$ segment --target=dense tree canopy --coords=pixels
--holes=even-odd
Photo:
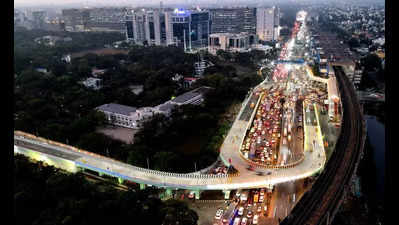
[[[14,158],[14,172],[15,176],[14,191],[15,210],[14,213],[17,225],[34,224],[69,224],[73,225],[98,224],[111,224],[115,223],[120,224],[138,223],[159,225],[160,224],[176,224],[193,225],[197,224],[198,215],[183,202],[176,200],[170,200],[163,202],[158,198],[153,196],[157,194],[157,190],[153,189],[139,190],[131,189],[128,191],[122,191],[115,189],[109,184],[92,183],[85,179],[81,173],[73,174],[62,172],[58,169],[51,166],[44,166],[40,161],[39,164],[29,161],[25,156],[17,154]]]

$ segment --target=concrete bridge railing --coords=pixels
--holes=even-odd
[[[221,174],[198,174],[188,173],[186,174],[160,171],[148,169],[131,165],[103,156],[90,152],[57,142],[49,140],[19,131],[15,131],[14,139],[18,140],[30,140],[35,142],[39,145],[41,141],[42,142],[61,148],[66,151],[70,151],[76,153],[80,155],[86,155],[90,156],[94,158],[101,159],[105,161],[111,162],[115,165],[121,166],[125,168],[128,168],[139,173],[145,177],[158,176],[156,177],[174,178],[179,179],[185,182],[187,182],[183,180],[197,180],[193,183],[204,184],[213,184],[211,183],[220,184],[222,180],[226,180],[227,183],[227,178],[237,175]]]

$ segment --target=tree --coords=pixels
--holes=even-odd
[[[367,71],[377,71],[381,70],[382,66],[381,63],[381,59],[375,54],[370,54],[365,57],[361,59],[361,65],[364,66],[364,70]]]
[[[358,39],[352,37],[348,42],[349,47],[352,49],[360,47],[360,43]]]
[[[91,70],[89,66],[88,60],[86,59],[81,59],[80,61],[79,59],[78,66],[78,72],[79,76],[87,77],[90,74]]]

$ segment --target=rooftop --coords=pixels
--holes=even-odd
[[[173,109],[176,105],[174,104],[168,103],[164,103],[166,104],[163,104],[159,106],[159,110],[165,112],[165,111],[169,111]]]
[[[108,103],[110,104],[105,104],[98,107],[95,109],[103,111],[108,112],[116,113],[128,116],[132,113],[136,112],[136,108],[134,107],[127,106],[114,103]]]
[[[198,88],[193,90],[178,96],[172,100],[172,102],[179,103],[183,103],[187,101],[205,93],[210,89],[212,89],[209,87],[200,87]]]

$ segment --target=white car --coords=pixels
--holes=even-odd
[[[220,219],[221,218],[223,214],[223,210],[222,209],[218,209],[220,210],[217,210],[216,214],[215,219]]]
[[[233,225],[239,225],[240,223],[240,218],[238,217],[236,218],[235,219]]]
[[[252,219],[252,224],[258,224],[258,217],[260,216],[256,215],[255,214],[253,221]]]
[[[238,213],[238,215],[242,216],[244,211],[244,207],[240,207]]]
[[[247,223],[248,219],[244,217],[241,222],[241,225],[247,225]]]

